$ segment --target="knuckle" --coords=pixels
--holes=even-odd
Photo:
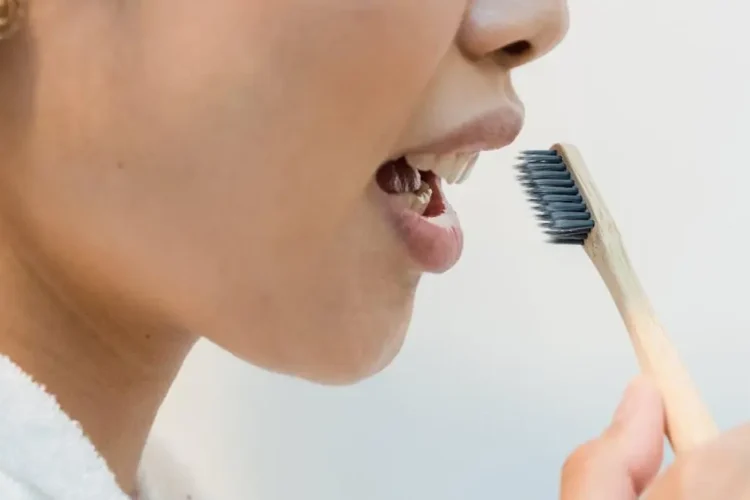
[[[593,440],[585,443],[572,452],[566,459],[563,465],[562,472],[563,478],[578,476],[592,465],[597,456],[601,454],[602,446],[600,440]]]

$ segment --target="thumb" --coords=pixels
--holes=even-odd
[[[664,410],[658,390],[645,377],[639,377],[628,387],[609,427],[600,437],[581,446],[567,459],[562,473],[561,500],[635,500],[658,473],[663,456],[664,437]]]

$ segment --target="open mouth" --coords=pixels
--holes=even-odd
[[[397,232],[404,242],[413,261],[422,270],[432,272],[442,272],[451,268],[460,258],[463,242],[463,235],[457,215],[448,202],[441,187],[443,181],[451,184],[466,181],[480,153],[458,153],[454,154],[412,154],[388,161],[379,168],[376,174],[376,181],[379,187],[386,194]]]
[[[374,180],[383,195],[376,198],[392,226],[395,236],[400,239],[414,269],[424,272],[440,273],[451,269],[459,260],[462,252],[464,237],[458,215],[447,199],[442,188],[444,182],[451,184],[465,182],[478,160],[481,151],[499,149],[511,143],[519,133],[523,120],[522,106],[516,102],[508,102],[455,129],[449,134],[434,142],[417,147],[399,158],[391,158],[379,167]]]
[[[463,182],[467,179],[477,160],[478,153],[460,153],[445,155],[407,155],[387,162],[380,167],[376,174],[376,181],[380,188],[386,193],[401,200],[403,206],[427,219],[436,218],[445,213],[448,205],[441,187],[443,179],[450,184]]]

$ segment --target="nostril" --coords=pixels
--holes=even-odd
[[[499,51],[505,55],[514,58],[520,58],[526,56],[532,49],[531,43],[526,40],[521,40],[509,44],[501,48]]]
[[[535,47],[527,40],[519,40],[505,45],[492,53],[492,59],[498,64],[509,69],[517,67],[534,58]]]

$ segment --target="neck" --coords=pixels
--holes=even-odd
[[[41,280],[14,259],[0,256],[0,353],[4,353],[56,397],[62,409],[81,426],[114,473],[123,491],[133,492],[140,457],[157,412],[172,382],[195,340],[189,335],[152,324],[128,320],[115,320],[117,316],[101,309],[77,307],[69,300],[64,301]],[[121,317],[139,317],[134,314]]]

